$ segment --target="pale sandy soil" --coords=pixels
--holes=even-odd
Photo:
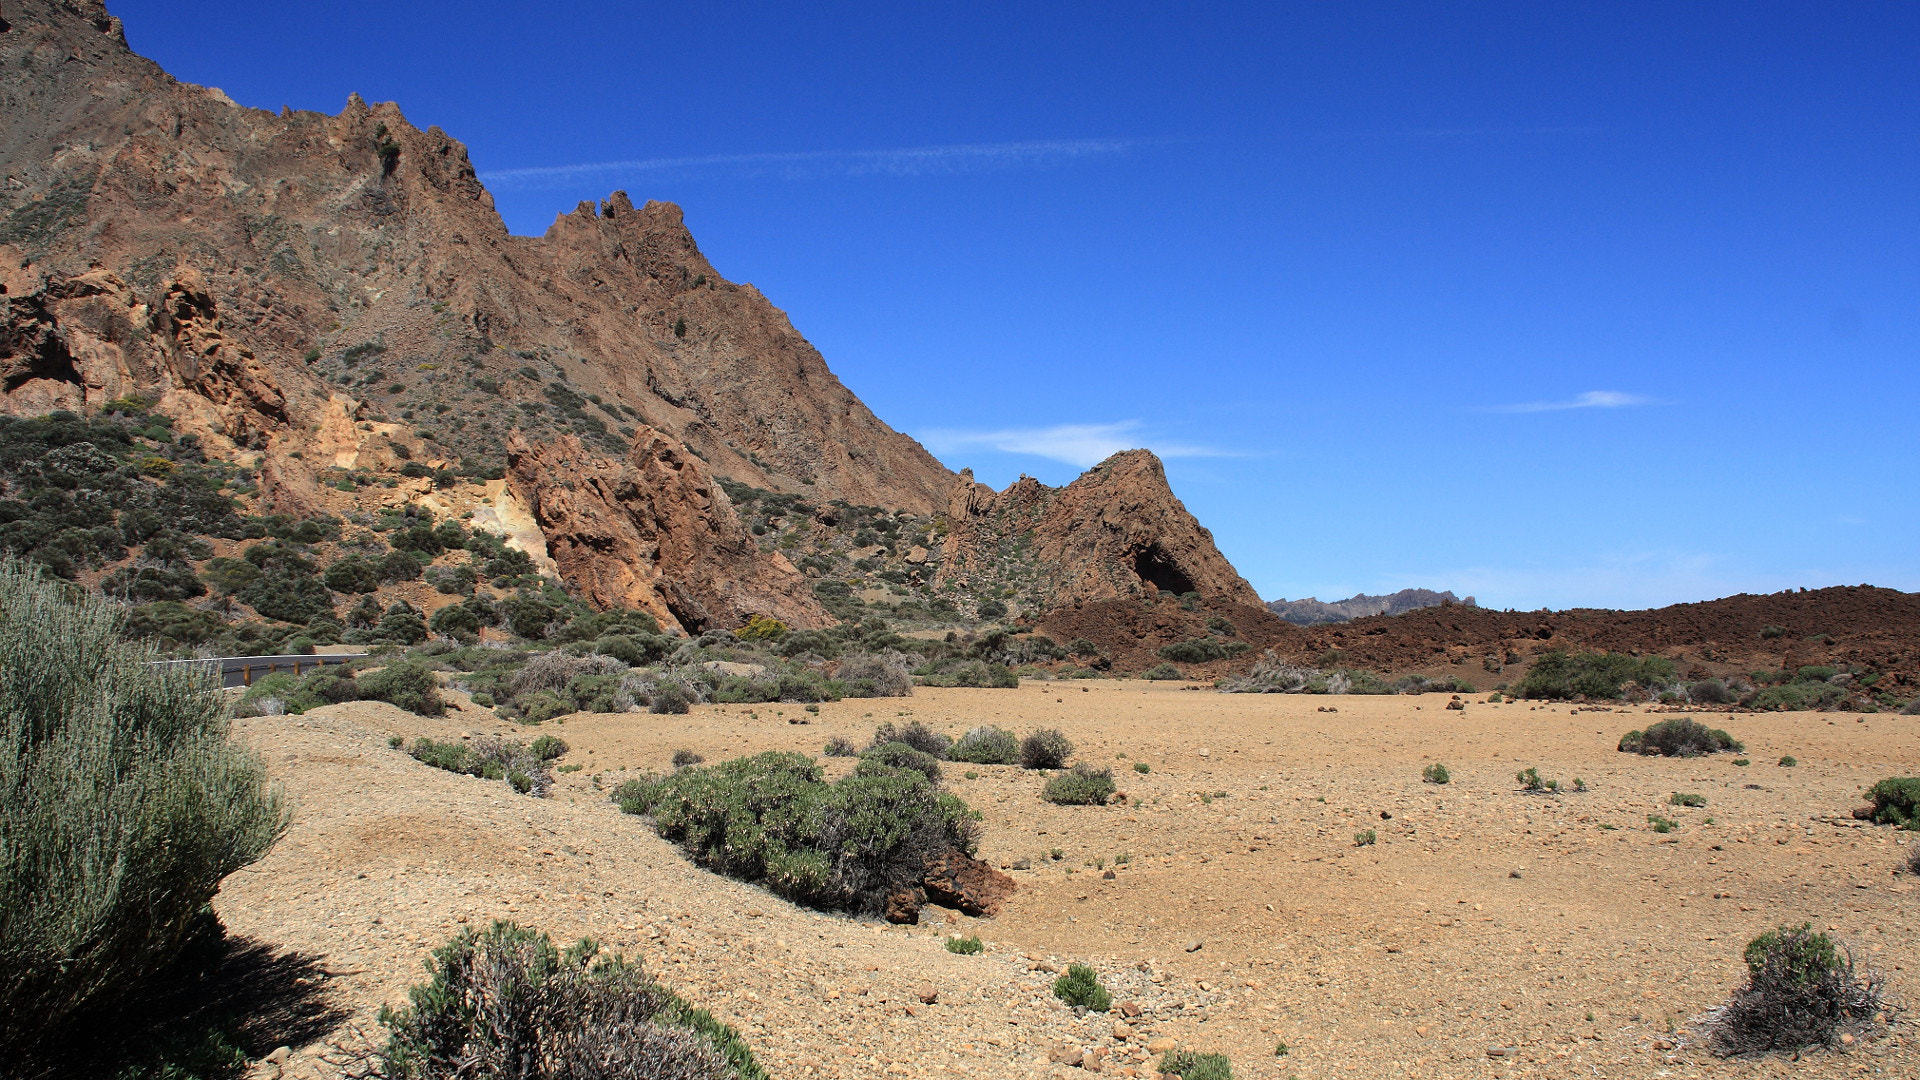
[[[1059,1045],[1109,1048],[1106,1074],[1136,1066],[1150,1037],[1230,1054],[1237,1077],[1750,1076],[1920,1076],[1914,1014],[1895,1009],[1882,1036],[1789,1060],[1716,1060],[1692,1043],[1698,1017],[1739,982],[1743,943],[1774,924],[1806,920],[1843,938],[1886,977],[1891,1002],[1920,1004],[1920,885],[1895,871],[1917,836],[1857,824],[1847,814],[1875,779],[1920,773],[1920,718],[1789,713],[1702,717],[1747,742],[1747,758],[1649,759],[1614,751],[1620,733],[1658,719],[1639,710],[1472,704],[1449,712],[1445,697],[1224,696],[1164,682],[1027,683],[1017,690],[919,689],[914,697],[821,705],[697,706],[692,716],[577,716],[539,730],[565,736],[579,765],[546,801],[421,766],[386,746],[388,734],[534,733],[471,711],[433,722],[367,703],[244,723],[300,806],[294,831],[266,862],[230,881],[218,905],[234,930],[328,957],[335,988],[368,1032],[379,1002],[401,1002],[426,952],[460,924],[507,916],[567,938],[589,933],[646,959],[663,979],[741,1029],[776,1076],[1040,1076],[1081,1074],[1046,1060]],[[1054,807],[1039,800],[1042,776],[1009,767],[947,766],[951,787],[986,815],[982,857],[1009,868],[1022,890],[1000,918],[973,920],[929,910],[930,926],[896,929],[796,909],[755,889],[695,870],[639,820],[610,808],[589,778],[663,768],[676,748],[717,759],[770,748],[816,752],[832,734],[865,742],[876,722],[912,718],[956,735],[976,723],[1064,729],[1087,761],[1112,765],[1128,801],[1109,807]],[[1086,961],[1144,1015],[1116,1039],[1111,1016],[1076,1017],[1047,994],[1048,965]],[[1519,794],[1512,774],[1525,765],[1592,790],[1554,797]],[[983,936],[985,956],[951,957],[940,945],[949,931]],[[328,1075],[317,1045],[294,1057],[288,1075]],[[1433,760],[1451,768],[1451,785],[1422,784],[1419,770]],[[1668,805],[1673,791],[1706,795],[1699,810]],[[1672,834],[1651,831],[1649,813],[1680,822]]]

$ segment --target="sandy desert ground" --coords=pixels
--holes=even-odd
[[[569,939],[587,933],[646,961],[664,980],[740,1029],[776,1077],[1075,1076],[1084,1070],[1052,1061],[1063,1049],[1092,1050],[1104,1074],[1138,1074],[1154,1039],[1229,1054],[1239,1077],[1920,1076],[1920,1031],[1899,1004],[1920,1004],[1920,879],[1896,873],[1916,835],[1856,823],[1848,814],[1877,778],[1920,773],[1920,717],[1838,714],[1708,715],[1748,745],[1744,768],[1730,755],[1678,761],[1617,753],[1618,736],[1658,718],[1641,709],[1470,703],[1449,711],[1446,697],[1229,696],[1164,682],[1028,682],[1017,690],[919,689],[914,697],[799,706],[696,706],[691,716],[581,715],[541,728],[570,742],[569,773],[546,801],[422,766],[387,745],[390,735],[534,734],[469,707],[432,721],[367,702],[241,723],[297,801],[295,828],[268,860],[229,881],[217,904],[233,931],[322,958],[331,995],[354,1015],[333,1044],[377,1034],[378,1005],[401,1002],[425,955],[459,926],[505,916]],[[759,890],[693,869],[638,818],[618,814],[590,779],[663,768],[677,748],[715,760],[770,748],[817,752],[836,733],[864,743],[876,723],[914,719],[956,735],[977,723],[1063,729],[1086,761],[1113,766],[1126,800],[1107,807],[1055,807],[1039,799],[1043,776],[1010,767],[949,765],[949,786],[986,815],[982,857],[1009,869],[1021,891],[997,919],[969,919],[931,907],[922,927],[894,927],[797,909]],[[1800,1058],[1716,1059],[1697,1046],[1698,1019],[1740,981],[1742,945],[1762,929],[1802,920],[1836,933],[1885,976],[1892,1009],[1880,1035]],[[1051,968],[1086,961],[1139,1016],[1074,1014],[1050,996]],[[288,1077],[339,1075],[326,1040],[297,1050],[283,1065]],[[1513,774],[1528,765],[1587,792],[1520,794]],[[984,956],[948,955],[947,933],[981,935]],[[1423,784],[1421,768],[1438,760],[1452,771],[1450,785]],[[1670,806],[1673,792],[1704,794],[1704,808]],[[1649,814],[1679,822],[1670,834],[1652,831]]]

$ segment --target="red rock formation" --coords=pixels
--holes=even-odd
[[[1037,586],[1049,607],[1166,593],[1193,593],[1247,605],[1259,605],[1259,597],[1218,550],[1209,531],[1200,525],[1171,491],[1159,459],[1146,449],[1115,454],[1065,487],[1054,489],[1026,476],[999,494],[973,481],[970,472],[963,472],[948,498],[948,527],[939,582],[964,582],[996,574],[1008,560],[1024,560],[1045,570]]]
[[[609,463],[570,437],[537,447],[517,438],[510,446],[508,481],[548,538],[548,552],[575,593],[601,607],[622,606],[648,611],[663,624],[695,633],[714,628],[739,628],[754,614],[767,615],[801,628],[828,625],[833,621],[811,596],[806,581],[779,552],[761,552],[742,525],[723,491],[685,446],[659,432],[644,430],[624,462]]]

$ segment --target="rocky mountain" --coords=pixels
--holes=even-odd
[[[1411,588],[1380,596],[1358,594],[1345,600],[1325,602],[1312,598],[1297,600],[1278,599],[1267,603],[1266,607],[1285,621],[1304,626],[1338,622],[1374,615],[1395,615],[1422,608],[1450,604],[1475,605],[1473,596],[1462,599],[1447,591]]]
[[[1257,600],[1172,493],[1151,454],[1120,455],[1058,493],[1027,481],[997,496],[956,475],[865,407],[776,307],[750,285],[728,282],[701,253],[674,205],[633,202],[621,191],[560,216],[541,238],[510,235],[460,143],[436,128],[416,129],[395,105],[349,100],[340,114],[243,108],[217,89],[181,83],[129,49],[118,21],[96,0],[16,0],[0,26],[0,413],[154,413],[208,458],[239,468],[250,509],[295,515],[373,511],[359,495],[406,479],[402,494],[499,481],[482,498],[443,500],[481,521],[532,521],[540,530],[527,554],[594,604],[639,607],[684,630],[736,625],[754,613],[812,626],[854,613],[823,608],[818,577],[842,574],[843,589],[969,611],[1016,596],[1024,608],[1165,590]],[[837,519],[885,525],[863,546],[835,532]],[[752,522],[737,513],[721,482],[761,499]],[[1008,557],[1027,578],[1001,580]]]

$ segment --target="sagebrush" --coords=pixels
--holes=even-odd
[[[229,738],[229,710],[216,678],[198,665],[151,666],[152,649],[122,641],[120,612],[110,602],[49,579],[42,570],[9,559],[0,562],[0,867],[0,1058],[15,1069],[74,1040],[94,1040],[116,1010],[150,990],[151,981],[216,921],[202,916],[223,878],[263,857],[287,826],[287,810],[258,757]]]

